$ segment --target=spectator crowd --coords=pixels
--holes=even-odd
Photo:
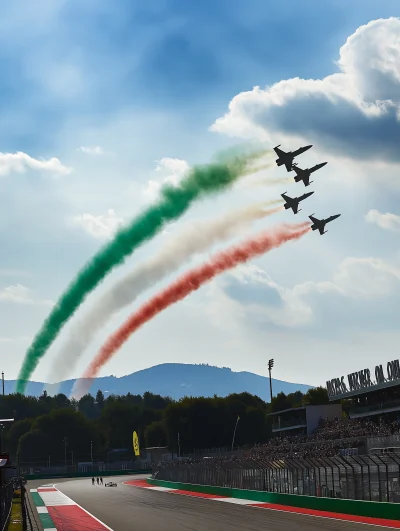
[[[266,444],[258,444],[246,451],[229,455],[210,458],[188,459],[167,463],[173,465],[203,463],[218,464],[222,465],[235,462],[244,465],[250,461],[254,462],[271,461],[278,459],[320,458],[336,457],[341,449],[362,447],[365,443],[365,437],[384,437],[400,433],[400,421],[385,423],[377,423],[366,420],[358,420],[342,417],[328,420],[321,420],[318,429],[311,436],[299,435],[270,438]]]

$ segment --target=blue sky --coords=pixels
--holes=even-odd
[[[315,193],[299,217],[314,212],[320,216],[342,211],[342,216],[322,239],[313,233],[302,241],[272,252],[246,268],[225,275],[139,331],[102,372],[120,375],[165,361],[203,362],[266,374],[266,361],[272,352],[275,357],[275,377],[316,385],[336,375],[338,365],[355,370],[393,359],[392,344],[399,340],[397,331],[399,267],[398,220],[381,214],[400,215],[398,186],[400,131],[398,120],[400,75],[398,69],[400,30],[396,19],[367,27],[367,38],[347,40],[357,29],[375,20],[400,16],[400,5],[394,1],[272,1],[250,0],[212,1],[159,0],[147,8],[137,1],[51,0],[16,0],[3,8],[0,31],[0,152],[15,157],[0,157],[0,351],[8,378],[15,378],[27,346],[62,291],[78,270],[104,242],[115,221],[107,212],[112,208],[117,219],[128,220],[146,204],[146,186],[172,170],[155,171],[157,162],[166,157],[195,163],[208,161],[216,151],[249,139],[296,148],[299,143],[314,143],[314,149],[301,157],[307,166],[326,159],[329,163],[314,180]],[[230,193],[195,206],[181,221],[211,217],[219,207],[221,211],[261,197],[259,188],[243,195]],[[138,251],[121,269],[113,273],[99,292],[150,255],[161,242],[157,239]],[[122,322],[128,310],[115,317],[83,358],[76,378],[109,333]],[[63,342],[63,334],[33,375],[37,379],[49,379],[49,361]],[[286,184],[265,190],[266,197],[302,191],[301,184]],[[285,170],[272,168],[272,177],[283,176]],[[46,167],[36,161],[59,159]],[[100,146],[98,153],[78,148]],[[275,221],[292,219],[287,211]],[[95,304],[97,294],[93,293],[86,304]],[[104,228],[93,237],[93,226]]]

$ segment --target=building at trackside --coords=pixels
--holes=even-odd
[[[346,399],[350,400],[349,417],[354,419],[359,418],[377,420],[381,417],[388,421],[400,420],[400,364],[398,358],[385,364],[379,364],[372,368],[365,368],[349,374],[338,376],[326,382],[329,399],[331,402]]]
[[[340,418],[342,413],[342,408],[341,404],[327,404],[325,405],[297,407],[274,412],[267,415],[272,421],[272,434],[277,437],[299,435],[310,435],[316,430],[319,425],[321,420],[332,419],[336,417]]]

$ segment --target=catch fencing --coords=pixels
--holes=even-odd
[[[368,452],[376,452],[379,450],[383,450],[387,449],[388,450],[393,449],[400,450],[400,434],[393,434],[393,435],[377,437],[369,437],[366,442],[366,448]]]
[[[14,484],[13,479],[6,484],[0,487],[0,531],[4,531],[7,529],[8,523],[10,517],[12,506],[13,493],[14,487],[13,489]]]
[[[195,463],[159,463],[153,466],[153,478],[169,481],[204,485],[302,495],[386,502],[400,502],[400,456],[395,454],[380,455],[339,456],[326,458],[277,459],[273,460],[244,458],[234,460],[210,459]]]

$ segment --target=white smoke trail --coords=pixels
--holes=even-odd
[[[73,324],[65,343],[54,360],[49,379],[59,382],[73,371],[81,355],[97,333],[116,312],[131,304],[138,295],[172,272],[192,256],[205,251],[214,244],[234,236],[253,222],[279,211],[282,207],[266,210],[266,206],[282,203],[282,199],[255,204],[241,208],[219,217],[207,221],[201,220],[192,221],[177,234],[171,236],[165,244],[156,253],[153,257],[143,263],[117,282],[102,296],[91,310]],[[51,384],[47,387],[52,394],[56,394],[59,384]]]

